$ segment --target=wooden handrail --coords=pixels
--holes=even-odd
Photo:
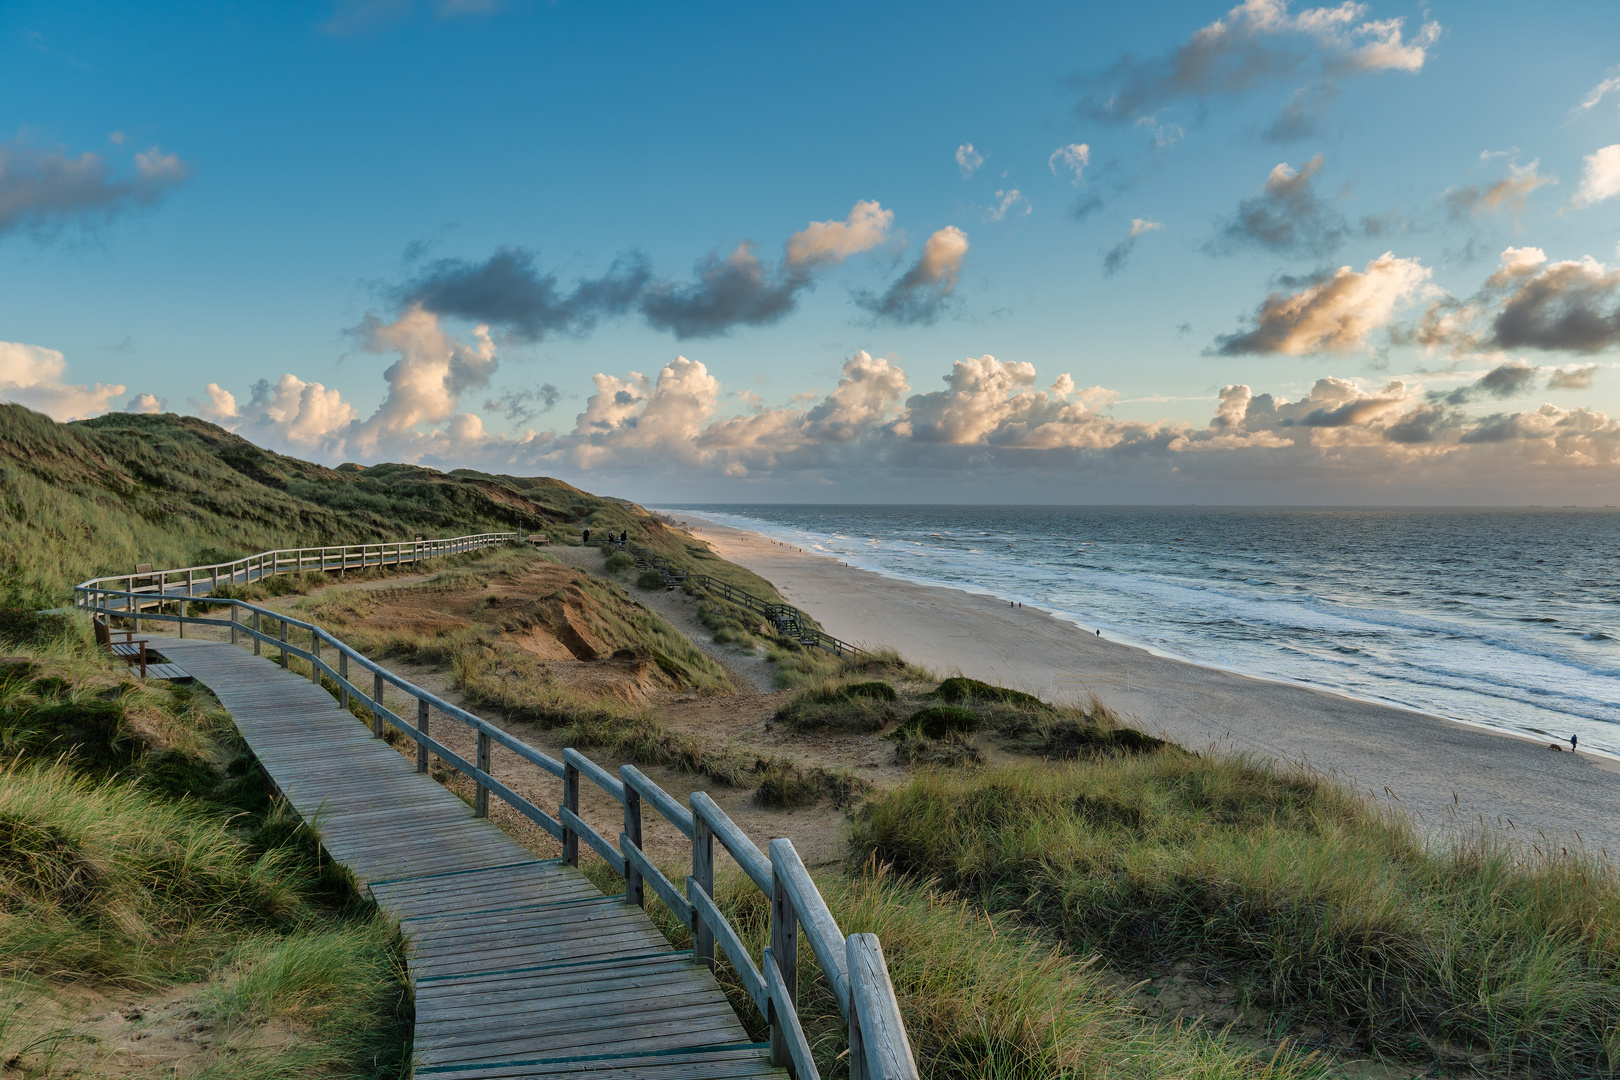
[[[207,599],[206,604],[229,606],[230,619],[183,614],[147,612],[141,618],[229,629],[234,643],[246,635],[257,652],[264,643],[276,647],[283,665],[294,656],[310,663],[312,681],[331,680],[338,696],[370,710],[376,738],[390,725],[415,743],[419,767],[425,771],[430,753],[475,782],[474,816],[486,816],[491,792],[564,844],[565,858],[576,864],[581,839],[626,881],[626,902],[644,904],[641,884],[650,885],[674,916],[693,932],[693,961],[711,964],[718,943],[751,997],[771,1024],[772,1062],[786,1067],[795,1080],[820,1080],[796,1010],[798,933],[804,931],[849,1029],[851,1076],[857,1080],[916,1080],[918,1075],[880,945],[873,934],[844,935],[789,839],[772,839],[767,857],[705,791],[693,792],[687,809],[633,765],[622,765],[616,777],[574,748],[565,749],[560,762],[487,721],[423,689],[369,659],[318,626],[238,599]],[[712,841],[717,840],[772,903],[771,935],[757,965],[714,900]],[[642,807],[649,805],[693,842],[692,873],[686,877],[684,893],[645,855],[640,845]],[[565,783],[556,818],[490,774],[489,746],[494,742]],[[580,816],[579,782],[588,779],[625,807],[625,829],[617,834],[617,846]],[[430,735],[429,715],[435,711],[472,729],[478,736],[477,762],[467,760]],[[152,594],[85,584],[75,588],[76,603],[98,615],[114,614],[114,599],[129,605]],[[417,702],[416,723],[409,723],[382,702],[385,683]],[[287,641],[288,628],[309,632],[309,649]],[[373,675],[368,688],[350,679],[351,666]]]
[[[124,593],[137,594],[124,609],[139,613],[141,604],[160,603],[175,597],[188,598],[213,592],[223,576],[229,585],[252,583],[277,574],[302,571],[306,562],[316,561],[320,570],[331,572],[375,566],[400,565],[517,541],[518,532],[473,534],[445,539],[388,542],[273,550],[248,555],[230,562],[154,571],[149,564],[141,564],[134,574],[109,575],[87,580],[75,588],[105,588],[109,582],[124,582]],[[199,576],[208,576],[206,593],[198,594]],[[136,586],[137,579],[148,584]]]

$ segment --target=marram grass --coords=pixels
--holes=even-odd
[[[1527,1076],[1578,1078],[1614,1074],[1620,1050],[1620,883],[1609,865],[1580,853],[1543,854],[1483,833],[1460,837],[1440,847],[1425,846],[1405,820],[1303,770],[1168,751],[1146,755],[981,771],[924,773],[868,805],[855,830],[857,849],[908,874],[934,880],[989,912],[1015,912],[1078,956],[1095,952],[1127,970],[1160,960],[1192,964],[1230,980],[1240,997],[1295,1026],[1314,1025],[1341,1032],[1370,1050],[1395,1058]]]

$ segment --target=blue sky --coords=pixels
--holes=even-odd
[[[609,5],[373,0],[279,5],[6,4],[0,16],[0,395],[65,418],[125,407],[199,413],[277,449],[321,460],[391,460],[552,474],[637,498],[1620,503],[1620,86],[1613,3],[1413,5],[922,5]],[[580,279],[617,289],[617,306],[573,290]]]

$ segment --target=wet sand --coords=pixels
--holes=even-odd
[[[681,511],[678,516],[721,555],[770,579],[786,599],[814,616],[830,633],[859,645],[891,645],[911,661],[946,675],[956,673],[1070,702],[1087,689],[1146,730],[1198,751],[1213,747],[1306,764],[1386,801],[1397,800],[1431,836],[1486,822],[1530,843],[1552,842],[1620,855],[1620,764],[1609,758],[1549,749],[1550,745],[1403,709],[1169,658],[1089,632],[1032,608],[1010,608],[1007,600],[888,578]]]

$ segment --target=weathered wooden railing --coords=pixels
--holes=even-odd
[[[76,589],[116,590],[121,599],[115,610],[139,616],[146,607],[214,592],[222,585],[247,584],[280,574],[317,570],[332,572],[376,566],[395,566],[473,551],[518,540],[518,532],[502,532],[471,535],[445,539],[424,539],[386,543],[339,545],[266,551],[224,563],[99,577],[82,583]]]
[[[475,782],[474,816],[487,817],[491,791],[562,844],[566,861],[577,867],[581,840],[626,880],[626,902],[644,906],[647,886],[692,933],[694,961],[712,966],[718,944],[771,1028],[771,1056],[798,1080],[820,1080],[797,1012],[798,934],[802,928],[848,1026],[850,1075],[857,1080],[915,1080],[918,1074],[878,938],[870,933],[844,936],[789,839],[772,839],[767,857],[705,792],[694,792],[685,807],[632,765],[623,765],[616,777],[574,749],[566,749],[560,762],[483,719],[424,690],[369,659],[318,626],[243,601],[215,598],[204,603],[229,608],[229,619],[149,611],[142,619],[228,628],[232,645],[251,637],[256,655],[266,643],[277,649],[284,667],[292,656],[309,662],[312,682],[330,679],[342,707],[357,703],[373,714],[373,736],[382,737],[388,724],[415,742],[417,772],[427,772],[431,753]],[[714,845],[716,840],[771,901],[770,941],[757,964],[714,901]],[[642,821],[646,803],[692,841],[692,869],[681,891],[642,851]],[[562,781],[562,799],[555,817],[492,775],[492,747],[497,744]],[[584,776],[623,806],[623,823],[616,845],[580,816],[580,781]],[[87,583],[74,589],[79,607],[114,615],[149,595]],[[476,732],[476,761],[468,761],[431,736],[431,715],[434,710]],[[384,704],[385,686],[391,685],[415,702],[415,722],[408,722]],[[372,675],[369,689],[349,678],[352,665]],[[310,635],[307,650],[288,641],[289,628]]]
[[[666,558],[642,547],[631,545],[631,552],[638,566],[658,570],[670,585],[691,585],[717,595],[730,602],[754,611],[772,620],[779,630],[802,645],[815,646],[842,656],[857,656],[862,650],[827,633],[813,624],[806,614],[792,605],[763,599],[718,578],[679,567]],[[623,547],[610,538],[607,542]]]

